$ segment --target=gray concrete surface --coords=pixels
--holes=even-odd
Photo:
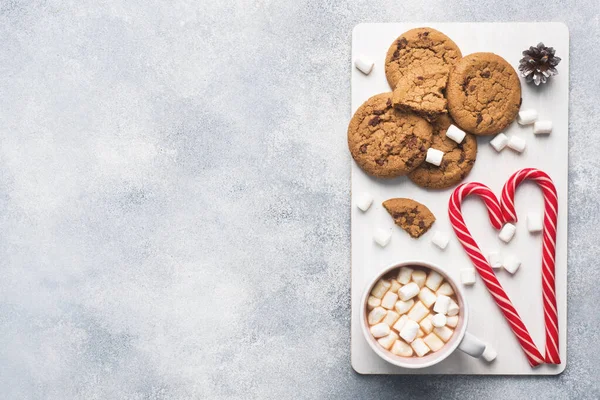
[[[411,398],[480,399],[590,399],[600,397],[598,362],[600,292],[598,286],[599,165],[600,69],[597,46],[600,39],[600,7],[597,0],[493,2],[461,1],[186,1],[5,1],[0,1],[0,388],[2,399],[123,399],[232,398],[382,399]],[[349,159],[344,133],[350,112],[349,89],[350,37],[354,24],[367,21],[493,21],[554,20],[567,22],[571,32],[570,216],[568,368],[560,377],[364,377],[352,372],[349,357]]]

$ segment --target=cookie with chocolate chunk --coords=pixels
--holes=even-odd
[[[393,198],[382,203],[384,207],[392,217],[396,225],[397,225],[410,234],[410,237],[417,238],[424,234],[431,227],[435,221],[435,217],[431,211],[424,205],[414,200],[406,198]]]
[[[392,106],[391,93],[387,92],[373,96],[360,106],[351,119],[348,129],[348,146],[354,160],[366,173],[379,178],[391,178],[407,174],[419,166],[425,159],[427,150],[431,143],[433,128],[426,120],[414,114],[402,112]]]
[[[392,102],[395,107],[401,110],[414,112],[424,117],[430,121],[447,112],[446,108],[447,102],[445,98],[445,94],[448,77],[448,69],[444,67],[436,65],[430,66],[417,66],[400,78],[393,92]]]

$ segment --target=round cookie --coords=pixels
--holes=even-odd
[[[457,184],[467,176],[473,167],[477,154],[477,140],[473,135],[467,134],[460,144],[446,137],[446,131],[452,123],[451,117],[442,114],[437,120],[432,123],[434,132],[431,147],[444,152],[442,162],[439,167],[427,162],[423,163],[408,175],[409,179],[419,186],[432,189],[443,189],[451,187]]]
[[[427,150],[431,143],[433,129],[431,125],[422,118],[410,113],[405,113],[393,108],[391,100],[392,93],[382,93],[372,97],[360,106],[353,116],[348,127],[348,146],[355,161],[365,172],[373,176],[383,178],[390,178],[405,175],[420,165],[425,159]]]
[[[391,88],[394,89],[400,78],[411,71],[410,70],[417,66],[427,67],[428,66],[439,66],[450,69],[462,56],[461,52],[457,45],[448,37],[442,33],[432,28],[423,27],[410,30],[406,32],[396,39],[389,48],[386,56],[385,67],[386,77]]]
[[[457,63],[450,73],[447,90],[448,109],[455,123],[463,130],[477,135],[490,135],[499,133],[503,130],[515,119],[521,104],[521,86],[517,73],[511,65],[501,57],[492,53],[474,53],[463,58]]]

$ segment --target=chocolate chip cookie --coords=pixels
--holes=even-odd
[[[406,198],[393,198],[382,203],[384,207],[392,217],[396,225],[400,227],[408,233],[414,238],[417,238],[424,234],[432,225],[435,221],[435,217],[431,211],[424,205],[414,200]]]
[[[373,176],[383,178],[390,178],[405,175],[419,166],[424,160],[432,139],[433,128],[426,120],[414,114],[402,112],[393,108],[391,99],[392,93],[387,92],[373,96],[360,106],[351,119],[348,129],[348,145],[353,158],[360,167],[367,173]]]
[[[393,42],[387,53],[385,65],[386,76],[391,89],[395,88],[400,78],[416,67],[439,66],[449,71],[451,66],[455,64],[462,56],[460,49],[452,40],[442,33],[432,28],[423,27],[410,30],[404,33]]]
[[[446,108],[447,102],[444,96],[445,94],[448,77],[448,67],[436,65],[424,66],[418,65],[400,77],[396,86],[393,92],[392,102],[395,107],[401,110],[406,110],[418,113],[430,121],[434,119],[439,115],[447,112]]]
[[[468,133],[460,144],[446,137],[446,131],[453,122],[448,115],[442,115],[437,120],[432,123],[434,132],[431,147],[444,152],[442,162],[439,167],[429,163],[423,163],[408,175],[409,179],[419,186],[432,189],[443,189],[451,187],[457,184],[467,176],[473,167],[477,154],[477,143],[476,138]]]
[[[512,66],[500,56],[492,53],[474,53],[463,58],[455,65],[450,74],[447,90],[448,110],[456,124],[465,131],[478,135],[490,135],[499,133],[507,127],[515,118],[520,107],[521,99],[521,90],[520,81],[516,72]]]

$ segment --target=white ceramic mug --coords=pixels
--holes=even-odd
[[[406,261],[390,266],[373,278],[366,287],[362,296],[360,316],[363,335],[374,352],[387,362],[400,367],[413,369],[430,367],[444,360],[458,348],[460,350],[471,356],[478,358],[482,355],[485,349],[485,344],[475,337],[466,331],[468,320],[468,308],[464,294],[461,286],[453,279],[440,267],[434,264],[423,261]],[[458,323],[452,336],[448,342],[438,351],[430,353],[422,357],[402,357],[394,354],[380,346],[370,332],[367,320],[367,301],[371,291],[376,282],[391,271],[404,266],[416,266],[436,271],[443,276],[453,289],[460,309],[458,314],[459,318]]]

